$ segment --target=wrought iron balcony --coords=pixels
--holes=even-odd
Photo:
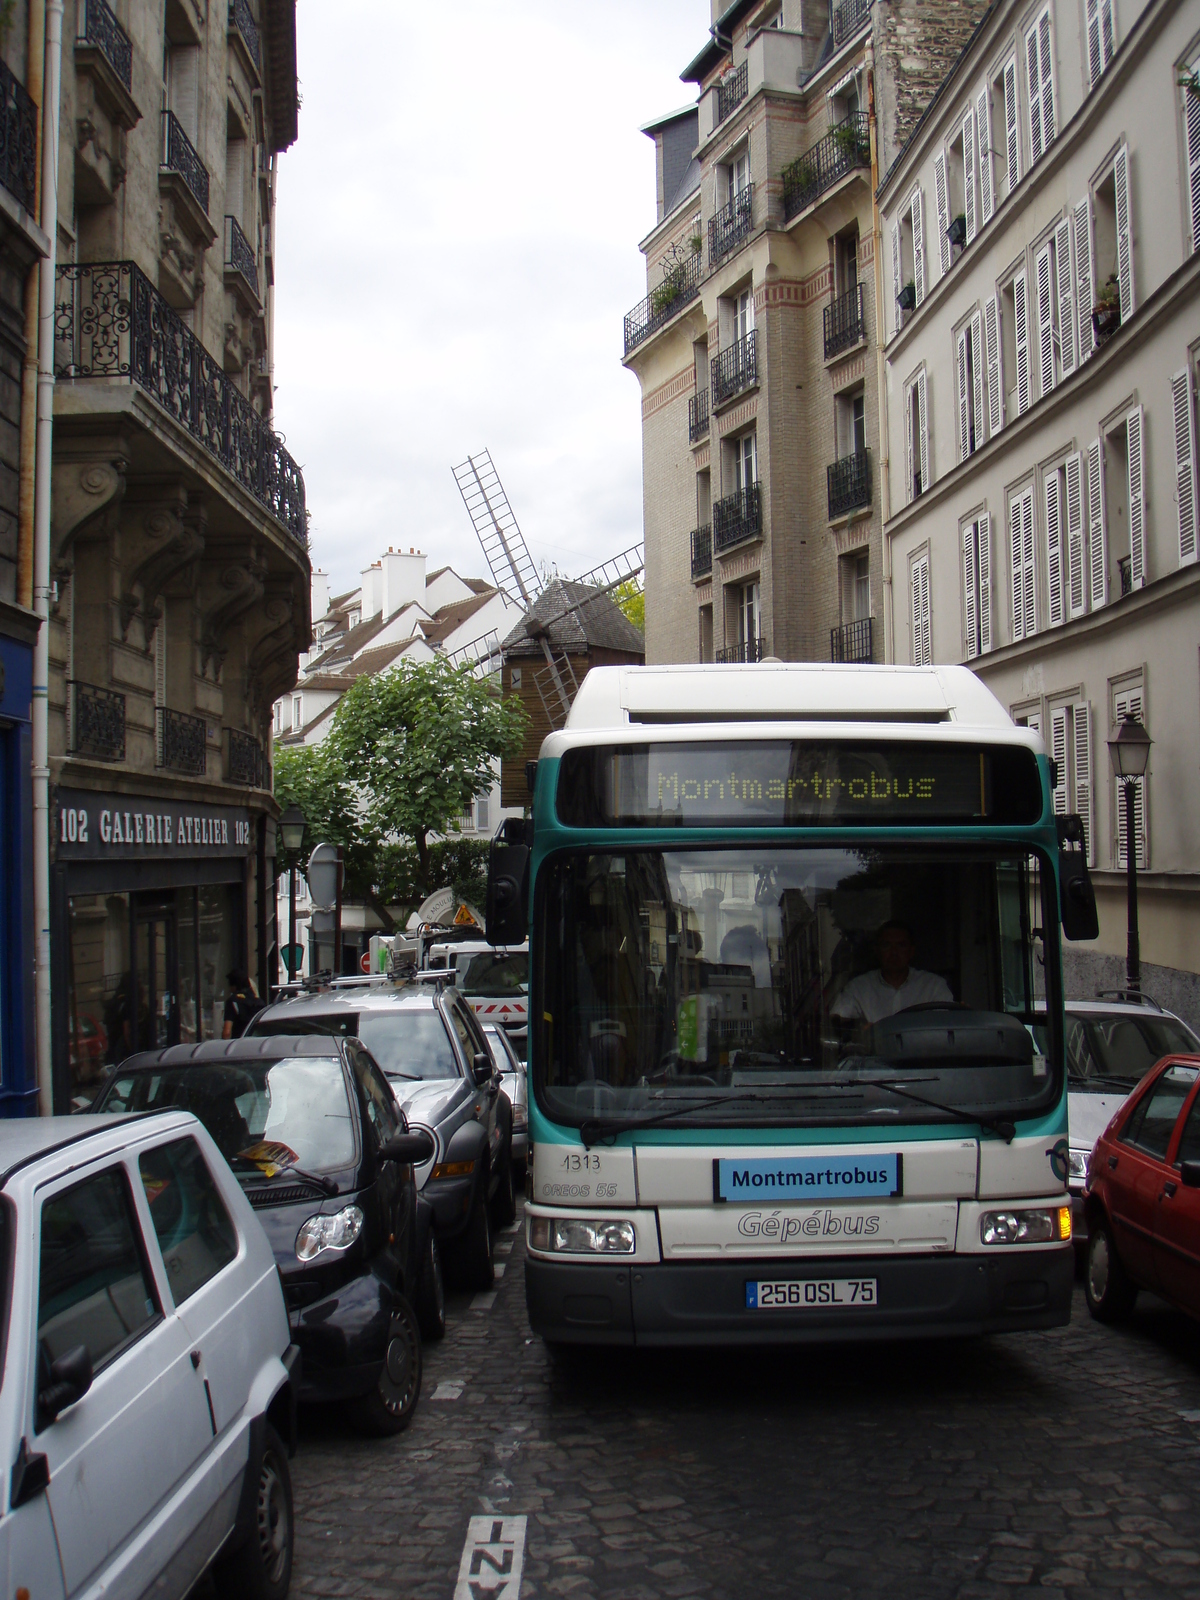
[[[307,527],[303,478],[294,459],[226,373],[134,262],[59,266],[55,312],[55,370],[57,378],[125,380],[137,384],[221,463],[237,482],[307,549]]]
[[[828,189],[854,169],[871,165],[868,120],[866,113],[856,112],[837,124],[811,149],[783,170],[782,181],[785,220],[791,220]]]
[[[748,63],[745,61],[716,85],[716,112],[714,126],[719,125],[746,99],[748,91]]]
[[[78,19],[77,39],[98,49],[128,93],[132,91],[132,42],[105,0],[80,0]]]
[[[693,580],[703,578],[712,572],[712,528],[710,523],[691,531],[691,573]]]
[[[761,637],[752,637],[719,650],[715,653],[715,661],[720,664],[749,663],[761,662],[767,652],[764,641]]]
[[[708,222],[709,266],[713,266],[734,250],[752,231],[754,186],[751,182]]]
[[[228,29],[237,29],[256,68],[261,72],[261,49],[259,28],[254,19],[247,0],[230,0],[228,8]]]
[[[26,90],[4,62],[0,60],[0,93],[3,97],[3,109],[0,118],[0,181],[27,211],[31,213],[35,210],[36,177],[36,154],[38,119],[37,108]]]
[[[253,292],[256,299],[259,295],[259,280],[255,253],[236,219],[228,214],[225,218],[224,264],[225,270],[239,273]]]
[[[871,485],[868,451],[862,450],[839,460],[827,466],[828,515],[832,519],[859,508],[869,506],[871,501]]]
[[[1131,594],[1133,589],[1131,562],[1131,557],[1123,557],[1118,559],[1118,568],[1121,597]]]
[[[713,547],[718,554],[748,540],[758,537],[761,531],[761,509],[760,484],[754,483],[713,504],[712,510]]]
[[[839,48],[865,26],[870,17],[872,0],[846,0],[834,11],[833,30],[835,48]]]
[[[126,700],[123,694],[77,680],[70,680],[68,686],[70,697],[69,752],[73,754],[100,760],[124,761],[126,745]]]
[[[830,660],[834,663],[871,663],[873,659],[873,618],[867,617],[831,629]]]
[[[227,782],[254,788],[264,787],[263,780],[264,761],[262,747],[259,741],[231,727],[228,731],[228,749]]]
[[[709,389],[703,389],[689,399],[689,441],[694,444],[709,432]]]
[[[824,356],[827,361],[844,350],[852,347],[866,337],[864,297],[864,286],[860,284],[826,306],[823,313],[824,331]]]
[[[179,120],[172,111],[167,110],[162,113],[162,142],[161,169],[178,175],[204,212],[208,213],[210,180],[208,171]]]
[[[206,724],[205,719],[163,707],[156,707],[156,766],[194,776],[205,776],[207,767],[206,748]]]
[[[719,353],[711,362],[711,391],[713,409],[722,406],[738,393],[756,384],[758,380],[756,353],[756,329]]]
[[[663,281],[637,306],[624,318],[624,352],[626,356],[639,344],[654,333],[699,295],[702,258],[698,252],[685,259],[668,266]]]

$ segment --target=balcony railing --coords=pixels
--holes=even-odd
[[[225,220],[224,265],[227,270],[238,272],[252,290],[257,300],[259,293],[259,280],[255,253],[234,216],[226,215]]]
[[[748,63],[745,61],[716,85],[716,113],[714,126],[719,125],[746,99],[748,91]]]
[[[720,664],[747,663],[754,663],[762,661],[766,653],[765,643],[761,637],[751,637],[745,640],[718,650],[715,655],[715,661]]]
[[[128,93],[132,91],[132,42],[105,0],[80,0],[77,39],[99,50]]]
[[[710,268],[725,257],[750,235],[753,227],[753,207],[754,185],[750,183],[710,220],[708,225],[709,257]]]
[[[29,213],[35,210],[37,132],[38,120],[37,108],[26,90],[4,62],[0,60],[0,93],[3,97],[3,110],[0,119],[0,181]]]
[[[871,504],[871,487],[868,451],[863,450],[838,460],[827,467],[828,514],[831,519]]]
[[[228,729],[228,754],[227,779],[230,783],[255,788],[263,788],[263,751],[259,741],[235,729]]]
[[[756,354],[756,329],[752,331],[719,353],[711,362],[711,391],[713,409],[718,408],[740,392],[758,382]]]
[[[712,508],[713,549],[719,554],[741,543],[759,536],[761,529],[761,504],[759,484],[755,483],[737,491],[714,504]]]
[[[1131,594],[1133,589],[1131,562],[1131,557],[1123,557],[1118,559],[1118,568],[1121,597]]]
[[[689,399],[689,442],[694,443],[704,437],[709,431],[709,389],[703,389]]]
[[[260,33],[252,14],[247,0],[230,0],[228,8],[228,28],[235,28],[244,42],[248,52],[256,67],[261,73],[261,56]]]
[[[811,149],[783,170],[782,179],[785,220],[790,220],[851,171],[870,164],[868,117],[865,113],[857,112],[838,123]]]
[[[167,110],[162,113],[162,144],[161,167],[180,176],[187,188],[207,215],[209,204],[209,173],[179,120],[172,111]]]
[[[204,719],[164,707],[157,707],[156,712],[156,763],[157,767],[195,776],[204,776],[206,772],[206,724]]]
[[[834,663],[869,663],[873,661],[873,618],[867,617],[831,629],[830,661]]]
[[[675,263],[668,268],[662,282],[624,318],[624,351],[626,355],[673,317],[699,294],[702,259],[698,252],[683,261]]]
[[[124,694],[72,679],[68,685],[70,696],[69,751],[73,754],[100,760],[124,761],[126,745],[126,702]]]
[[[138,385],[221,463],[237,482],[306,548],[307,528],[303,478],[294,459],[222,368],[134,263],[121,262],[58,267],[55,313],[55,371],[57,378],[126,380]]]
[[[867,22],[870,16],[872,0],[847,0],[834,11],[833,27],[834,45],[838,48],[857,33]]]
[[[865,337],[864,287],[860,284],[825,307],[823,316],[824,328],[824,356],[827,361],[844,350],[852,347]]]
[[[711,573],[712,567],[712,528],[710,523],[691,531],[691,574],[694,581]]]

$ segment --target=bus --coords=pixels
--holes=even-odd
[[[1056,771],[1035,731],[1017,726],[969,669],[766,664],[592,669],[562,730],[546,737],[533,777],[531,816],[509,821],[491,850],[487,918],[490,943],[530,942],[530,1156],[526,1213],[526,1301],[532,1329],[553,1344],[677,1346],[963,1334],[1048,1328],[1068,1322],[1073,1278],[1060,941],[1098,935],[1083,821],[1065,814]]]

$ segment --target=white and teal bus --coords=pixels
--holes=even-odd
[[[1079,819],[1055,814],[1055,773],[1037,734],[1017,726],[969,670],[764,665],[593,669],[584,682],[564,730],[547,737],[535,772],[531,821],[510,824],[492,853],[488,940],[513,945],[530,932],[530,1132],[526,1288],[531,1327],[549,1341],[640,1346],[869,1338],[1046,1328],[1068,1321],[1072,1285],[1060,936],[1096,937],[1095,908]]]

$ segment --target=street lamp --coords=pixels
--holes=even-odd
[[[289,870],[289,941],[287,966],[289,981],[295,978],[294,957],[296,942],[296,894],[295,879],[296,865],[303,843],[306,820],[297,805],[293,804],[282,813],[279,826],[284,848],[291,858]]]
[[[1125,831],[1127,866],[1127,897],[1128,919],[1127,952],[1127,990],[1140,994],[1140,956],[1138,926],[1136,869],[1137,859],[1137,842],[1135,834],[1135,800],[1137,783],[1146,775],[1152,741],[1146,729],[1132,712],[1126,712],[1114,736],[1107,744],[1112,771],[1124,788]]]

